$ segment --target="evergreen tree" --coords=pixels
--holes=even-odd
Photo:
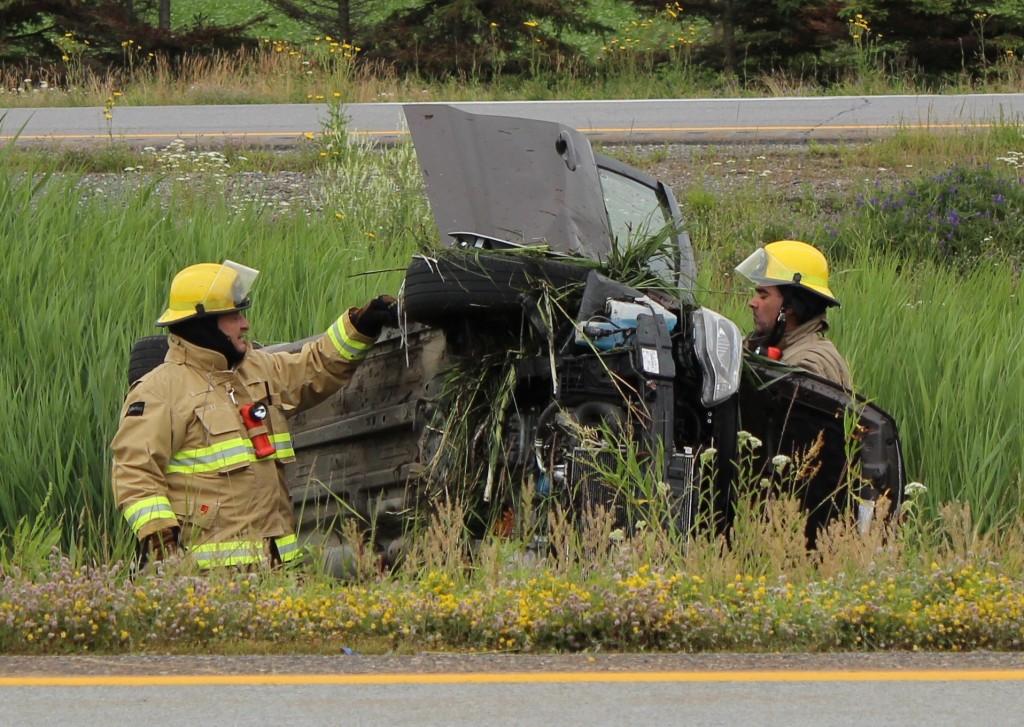
[[[245,34],[253,25],[266,19],[266,14],[257,16],[244,23],[231,26],[218,26],[198,16],[179,30],[170,30],[171,0],[17,0],[0,0],[0,61],[11,63],[54,63],[61,60],[61,51],[53,39],[68,34],[88,43],[88,55],[82,60],[99,68],[122,66],[126,61],[123,43],[131,41],[133,46],[154,54],[174,59],[186,54],[201,55],[217,51],[234,49],[249,41]],[[156,14],[157,24],[148,21],[147,17]]]
[[[362,20],[370,6],[370,0],[266,0],[269,4],[287,17],[300,22],[313,29],[316,34],[328,35],[342,41],[354,43],[367,28],[367,24]]]
[[[503,74],[526,75],[553,68],[566,59],[578,56],[577,50],[563,39],[566,29],[582,33],[607,32],[611,30],[585,16],[588,0],[428,0],[419,7],[395,11],[370,34],[365,45],[365,56],[393,62],[399,70],[416,71],[433,77],[466,74],[479,78],[488,78]]]

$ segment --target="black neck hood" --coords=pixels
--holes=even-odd
[[[170,331],[184,340],[197,346],[211,350],[221,354],[226,358],[229,368],[235,368],[244,358],[245,354],[237,350],[227,336],[219,329],[216,316],[201,316],[168,326]]]

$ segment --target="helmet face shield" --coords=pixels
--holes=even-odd
[[[785,284],[793,281],[790,280],[770,280],[766,277],[769,261],[769,256],[763,248],[759,248],[750,255],[734,269],[735,271],[749,280],[755,285],[772,285]]]
[[[232,312],[249,308],[251,304],[249,294],[253,284],[259,274],[257,270],[229,260],[225,260],[211,283],[206,296],[197,303],[196,310],[211,314]]]

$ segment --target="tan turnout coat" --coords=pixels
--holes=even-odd
[[[781,362],[792,366],[801,368],[838,384],[848,389],[852,388],[851,375],[847,364],[833,343],[823,333],[828,330],[828,324],[823,315],[811,319],[785,334],[778,345],[782,353]]]
[[[181,545],[201,566],[230,565],[262,562],[274,547],[282,561],[292,560],[298,552],[292,508],[283,473],[285,464],[295,459],[287,418],[321,401],[345,384],[374,342],[354,329],[348,311],[321,337],[304,345],[299,353],[271,353],[251,348],[236,369],[227,369],[225,356],[170,335],[166,361],[134,384],[128,393],[113,442],[112,482],[116,503],[139,540],[165,528],[181,527]],[[239,409],[250,402],[263,402],[270,409],[261,429],[274,445],[275,453],[258,459]]]

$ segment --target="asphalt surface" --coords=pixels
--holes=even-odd
[[[1018,725],[1024,701],[1024,658],[1019,654],[974,653],[962,655],[889,652],[881,654],[521,655],[454,655],[307,657],[172,657],[156,655],[115,657],[0,657],[0,714],[4,724],[25,727],[71,724],[80,727],[144,724],[148,727],[179,727],[184,724],[264,727],[275,724],[317,725],[490,727],[510,725],[776,725],[816,727],[823,725]]]
[[[555,121],[574,127],[593,139],[611,143],[646,143],[679,141],[687,143],[833,140],[867,138],[908,128],[923,128],[937,131],[1020,123],[1024,117],[1024,94],[978,94],[974,95],[907,95],[777,98],[471,102],[451,104],[468,111]],[[233,144],[290,147],[320,132],[332,117],[332,109],[324,103],[208,106],[114,107],[108,120],[102,107],[0,109],[0,139],[26,144],[122,142],[136,146],[165,144],[177,137],[198,145]],[[399,103],[348,104],[340,110],[349,134],[387,144],[407,135],[403,104]]]

